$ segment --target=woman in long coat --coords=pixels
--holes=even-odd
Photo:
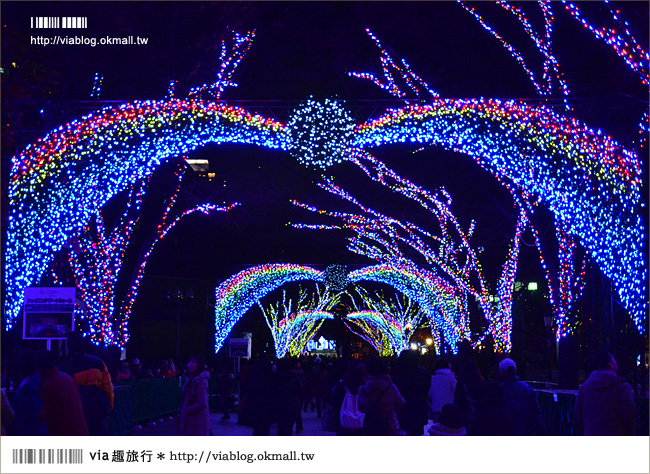
[[[211,435],[209,405],[209,397],[208,380],[210,375],[206,368],[204,360],[201,356],[197,355],[191,357],[188,363],[188,378],[182,389],[181,398],[181,408],[179,428],[179,434],[189,436],[202,436]]]

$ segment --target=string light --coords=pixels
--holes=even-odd
[[[226,87],[237,87],[237,84],[231,81],[233,75],[242,59],[251,47],[255,34],[254,30],[242,35],[234,31],[232,39],[233,44],[229,47],[224,39],[221,43],[221,50],[219,59],[221,63],[215,83],[205,84],[201,86],[193,88],[189,92],[188,97],[199,96],[204,93],[207,93],[218,100]]]
[[[560,72],[558,62],[552,51],[552,35],[554,18],[551,7],[551,2],[547,0],[538,2],[544,18],[544,31],[541,35],[535,31],[524,12],[518,7],[512,5],[505,1],[495,1],[497,5],[515,16],[528,36],[535,45],[539,53],[544,56],[542,78],[541,80],[537,79],[535,73],[527,64],[522,54],[493,29],[476,10],[473,6],[469,6],[458,0],[459,4],[476,18],[483,28],[499,41],[524,70],[540,96],[549,96],[553,94],[554,82],[559,90],[566,98],[570,91]],[[565,104],[567,111],[571,109],[565,98]]]
[[[271,331],[275,347],[276,357],[282,358],[288,355],[295,357],[299,356],[303,353],[308,342],[313,339],[322,325],[325,319],[334,319],[334,315],[327,311],[335,306],[340,301],[340,294],[334,294],[327,291],[323,296],[318,285],[316,285],[316,294],[308,299],[306,290],[299,285],[298,299],[294,309],[293,299],[287,300],[286,290],[283,290],[282,306],[279,302],[271,303],[266,309],[258,299],[258,304],[264,315],[268,326]]]
[[[550,209],[567,233],[576,236],[605,274],[614,283],[623,304],[632,316],[639,331],[644,332],[647,313],[646,269],[642,253],[645,232],[640,211],[641,166],[637,155],[601,132],[587,127],[575,119],[562,116],[545,107],[537,107],[513,101],[474,99],[470,100],[439,100],[428,106],[412,106],[390,112],[376,120],[359,125],[355,145],[361,147],[380,146],[393,143],[426,143],[471,156],[500,181],[510,181],[520,190],[536,197]]]
[[[370,281],[387,284],[411,300],[417,303],[430,321],[432,332],[440,332],[454,353],[457,351],[457,343],[465,339],[470,339],[469,322],[466,300],[450,283],[430,272],[406,263],[402,264],[386,263],[360,269],[350,273],[349,278],[351,283]]]
[[[102,85],[104,77],[105,76],[100,76],[99,73],[95,73],[93,84],[93,87],[90,96],[91,99],[99,99],[100,97]]]
[[[212,212],[226,212],[238,205],[238,202],[226,207],[219,207],[209,203],[186,209],[172,219],[170,212],[174,206],[179,192],[184,172],[184,164],[179,166],[175,174],[178,182],[176,189],[168,201],[167,206],[153,236],[143,245],[147,250],[138,260],[130,287],[124,300],[116,313],[115,308],[115,288],[123,263],[125,252],[141,216],[140,211],[148,180],[143,180],[131,188],[127,200],[126,208],[117,226],[107,234],[101,210],[95,218],[95,229],[88,226],[75,238],[69,259],[81,297],[87,309],[88,335],[91,341],[96,345],[124,347],[129,338],[128,323],[132,308],[138,294],[140,283],[150,256],[159,242],[185,217],[196,212],[201,212],[206,215]]]
[[[344,160],[361,160],[363,149],[392,143],[435,146],[470,156],[503,183],[510,182],[520,193],[532,196],[550,209],[563,233],[579,241],[617,290],[622,303],[632,316],[639,331],[645,332],[647,317],[647,270],[642,250],[647,235],[640,212],[642,175],[640,160],[635,152],[627,149],[599,130],[591,129],[574,118],[561,115],[545,107],[535,107],[520,102],[480,99],[433,100],[430,104],[389,111],[380,118],[355,126],[348,112],[336,100],[306,101],[293,115],[287,125],[225,105],[197,100],[205,93],[219,99],[251,42],[255,32],[236,37],[230,49],[222,42],[221,66],[215,83],[192,89],[188,100],[177,100],[136,102],[104,110],[57,128],[13,158],[9,189],[9,214],[5,274],[6,329],[11,329],[21,308],[24,289],[40,280],[53,256],[71,237],[77,236],[110,198],[148,176],[165,159],[181,155],[209,143],[241,143],[288,151],[305,165],[323,168]],[[599,38],[605,39],[648,84],[648,53],[639,47],[617,10],[610,10],[614,20],[623,22],[623,32],[610,28],[598,30],[586,24],[576,6],[565,2],[565,7]],[[535,33],[522,10],[500,1],[500,6],[515,15],[545,57],[543,78],[548,85],[552,75],[561,84],[557,63],[549,50],[553,19],[549,2],[539,2],[545,19],[545,35]],[[416,88],[417,76],[402,75],[411,68],[398,66],[382,49],[378,39],[368,32],[381,50],[386,83],[364,76],[394,94],[398,94],[393,67],[416,95],[422,91],[423,83]],[[354,243],[379,259],[383,255],[359,239]],[[547,88],[525,68],[541,96]],[[396,184],[406,192],[415,190],[397,179]],[[523,58],[511,46],[510,51],[524,67]],[[416,235],[419,229],[401,229]],[[426,202],[422,194],[413,196]]]
[[[427,94],[431,97],[439,97],[439,94],[431,89],[427,83],[419,76],[412,71],[405,59],[401,60],[401,65],[396,63],[389,54],[382,46],[378,38],[369,29],[365,29],[367,33],[374,42],[380,51],[380,59],[382,66],[382,71],[386,82],[382,83],[377,77],[370,73],[347,72],[349,76],[370,81],[383,90],[398,98],[407,98],[409,94],[402,90],[396,80],[396,76],[392,71],[396,72],[400,78],[418,98],[422,98]]]
[[[375,292],[371,295],[368,291],[359,286],[355,286],[355,292],[363,304],[358,304],[351,293],[350,297],[355,311],[349,313],[345,318],[353,321],[366,335],[366,340],[372,340],[371,344],[383,355],[397,355],[403,350],[408,349],[410,338],[420,324],[425,315],[418,305],[406,297],[386,298],[383,293]],[[390,354],[385,353],[390,349]],[[364,307],[368,309],[360,309]]]
[[[215,289],[215,353],[219,351],[235,323],[259,300],[267,294],[280,287],[286,283],[305,280],[324,283],[323,273],[310,267],[293,264],[265,264],[243,270],[222,283]]]
[[[336,101],[329,99],[320,102],[310,99],[300,105],[293,113],[286,127],[289,139],[288,144],[288,152],[303,165],[325,169],[346,159],[353,136],[355,125],[354,121],[347,111]]]
[[[162,161],[188,152],[209,143],[243,143],[277,149],[285,149],[282,123],[252,115],[241,109],[208,102],[172,100],[156,102],[137,102],[103,110],[58,128],[14,157],[9,188],[9,212],[5,274],[5,299],[7,328],[11,329],[22,305],[24,288],[36,284],[54,255],[72,237],[78,234],[88,222],[113,196],[149,175]]]
[[[578,6],[565,0],[562,0],[566,10],[597,38],[603,41],[613,49],[617,55],[623,59],[630,69],[637,73],[644,85],[650,84],[650,72],[648,66],[650,59],[650,54],[642,48],[638,42],[630,32],[630,26],[628,22],[620,18],[620,11],[611,9],[608,1],[602,2],[606,5],[611,16],[610,22],[613,26],[604,26],[600,28],[596,27],[585,19]]]

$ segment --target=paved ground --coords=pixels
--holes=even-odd
[[[211,424],[213,435],[218,436],[252,436],[253,427],[250,427],[237,425],[237,414],[232,414],[230,420],[221,420],[222,413],[211,413]],[[155,425],[149,424],[144,426],[140,429],[135,428],[132,435],[139,436],[177,436],[175,422],[171,419],[159,421]],[[298,436],[332,436],[337,433],[322,431],[321,426],[322,418],[318,418],[316,412],[303,413],[303,419],[304,431]],[[277,435],[277,425],[271,426],[271,435]]]

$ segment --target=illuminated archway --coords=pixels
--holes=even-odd
[[[432,145],[468,155],[501,180],[510,180],[522,193],[536,197],[550,209],[566,234],[576,236],[614,285],[640,332],[645,332],[647,307],[646,268],[641,251],[645,236],[640,209],[641,165],[637,155],[601,132],[550,109],[521,102],[478,99],[435,99],[430,104],[390,111],[378,119],[354,126],[344,108],[332,101],[306,101],[286,125],[221,103],[193,99],[137,102],[100,111],[56,129],[14,157],[9,190],[10,207],[5,270],[6,328],[11,329],[21,308],[24,288],[37,283],[55,253],[63,247],[111,197],[150,173],[163,161],[211,143],[238,143],[284,150],[317,166],[326,166],[333,161],[347,159],[362,150],[394,143],[418,143]],[[310,141],[308,130],[315,130],[316,141]]]
[[[324,282],[323,273],[311,267],[293,264],[265,264],[246,269],[234,275],[219,285],[215,291],[215,353],[219,351],[235,323],[262,297],[274,290],[289,282],[308,280],[319,282]]]

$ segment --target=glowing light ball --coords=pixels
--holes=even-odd
[[[294,112],[287,125],[288,137],[288,149],[291,155],[304,165],[310,167],[326,169],[334,164],[346,160],[349,154],[350,144],[354,136],[355,122],[346,109],[334,100],[327,99],[323,102],[319,102],[309,99],[298,107]]]

